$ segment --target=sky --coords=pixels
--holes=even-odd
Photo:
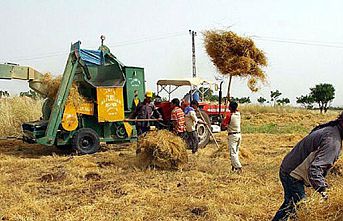
[[[82,41],[81,47],[88,49],[97,49],[100,44],[100,35],[106,35],[105,44],[110,47],[112,53],[126,65],[144,67],[147,87],[155,92],[157,79],[192,77],[191,46],[191,37],[188,30],[193,30],[198,33],[195,39],[197,72],[198,76],[212,80],[219,74],[207,55],[204,46],[202,33],[207,30],[218,29],[231,30],[242,36],[252,37],[258,47],[265,52],[269,63],[268,67],[264,69],[268,77],[268,84],[263,86],[259,92],[255,93],[250,92],[244,79],[234,78],[231,95],[235,97],[250,97],[253,102],[260,96],[270,99],[270,90],[278,90],[294,104],[297,96],[309,94],[310,88],[320,83],[330,83],[336,88],[336,97],[332,105],[343,106],[343,1],[337,0],[326,1],[322,0],[258,0],[192,0],[107,0],[90,1],[84,0],[63,1],[53,0],[0,0],[0,63],[11,62],[31,67],[43,73],[50,72],[55,76],[63,73],[71,42]],[[12,94],[28,90],[28,82],[16,80],[8,81],[0,80],[0,90],[7,90]]]

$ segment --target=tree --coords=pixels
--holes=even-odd
[[[24,97],[24,96],[29,97],[35,100],[42,99],[43,97],[43,96],[36,92],[32,90],[30,90],[26,92],[20,92],[19,96]]]
[[[263,103],[267,101],[266,100],[264,97],[260,97],[256,100],[261,104],[265,104]]]
[[[276,103],[278,99],[282,94],[282,93],[278,91],[280,90],[274,90],[276,91],[270,91],[270,95],[271,101],[270,99],[271,103],[273,103],[275,106],[275,102]]]
[[[246,97],[238,98],[239,97],[236,98],[232,97],[231,100],[234,101],[235,101],[241,104],[246,103],[251,103],[250,97]]]
[[[204,100],[211,101],[219,101],[219,97],[218,95],[214,95],[213,93],[214,91],[210,88],[201,87],[198,89],[200,93],[200,97],[204,99]],[[203,95],[201,94],[202,92],[203,94]]]
[[[291,101],[287,98],[284,98],[280,99],[276,100],[276,101],[278,105],[283,105],[291,103],[289,102]]]
[[[335,89],[332,84],[323,83],[321,84],[315,85],[315,87],[314,88],[310,88],[310,94],[313,98],[316,103],[318,103],[321,114],[322,113],[324,109],[324,113],[326,113],[331,103],[335,97]]]
[[[8,97],[11,95],[7,92],[9,91],[2,91],[1,89],[0,94],[0,98],[4,97]]]
[[[312,109],[313,108],[314,98],[310,95],[301,95],[300,97],[296,97],[297,101],[296,99],[296,103],[301,104],[305,107],[304,108],[308,109]]]

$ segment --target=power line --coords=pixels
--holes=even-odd
[[[259,41],[275,42],[280,43],[292,44],[301,45],[312,46],[325,47],[341,49],[343,48],[343,42],[328,42],[308,40],[292,39],[283,38],[279,38],[263,36],[259,36],[253,35],[252,38]],[[174,33],[167,33],[163,35],[156,36],[150,37],[146,37],[133,40],[118,42],[112,45],[109,45],[109,47],[119,47],[138,44],[154,41],[177,37],[187,35],[183,32],[176,32]],[[69,54],[65,51],[57,51],[49,53],[33,55],[28,57],[23,56],[19,57],[15,57],[7,59],[7,61],[21,61],[38,60],[48,58],[55,57]]]
[[[140,44],[142,43],[160,40],[177,37],[184,35],[187,35],[183,32],[178,32],[174,33],[169,33],[162,35],[154,37],[148,37],[140,38],[135,40],[118,42],[113,45],[112,45],[107,46],[111,48],[114,47],[120,47],[130,45]],[[47,58],[54,57],[62,55],[67,55],[68,53],[64,51],[55,51],[57,52],[52,52],[44,54],[39,54],[28,57],[23,57],[25,56],[20,57],[16,57],[7,59],[7,60],[18,61],[37,60]]]
[[[257,40],[273,42],[282,43],[295,44],[299,45],[316,46],[322,47],[339,48],[343,48],[343,43],[341,44],[333,42],[323,42],[315,41],[301,40],[283,39],[273,38],[258,36],[254,36],[251,38],[255,38]]]
[[[287,38],[283,38],[267,36],[262,36],[254,35],[251,37],[257,37],[269,39],[284,40],[293,41],[306,42],[315,43],[326,44],[343,45],[343,42],[333,42],[321,41],[313,40],[303,39]]]
[[[173,33],[158,37],[143,38],[141,39],[130,41],[119,42],[113,45],[109,45],[109,47],[119,47],[124,46],[138,44],[153,41],[161,40],[171,38],[182,36],[187,34],[183,33],[178,32],[180,33]]]

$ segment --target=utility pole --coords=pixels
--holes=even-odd
[[[192,39],[192,75],[194,79],[196,76],[196,64],[195,49],[195,36],[197,36],[197,33],[195,31],[191,30],[189,30],[189,34],[191,35]]]

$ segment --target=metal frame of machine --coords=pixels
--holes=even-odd
[[[81,42],[78,42],[72,45],[57,94],[54,100],[49,98],[45,101],[42,111],[43,115],[42,119],[37,121],[24,123],[22,126],[23,130],[23,140],[32,143],[37,143],[49,146],[54,145],[63,147],[68,146],[73,146],[79,153],[83,154],[94,153],[99,149],[100,142],[110,143],[136,140],[137,136],[134,124],[131,120],[126,119],[132,108],[133,91],[137,91],[141,101],[144,97],[145,89],[144,68],[124,66],[110,51],[103,43],[103,38],[102,43],[98,50],[86,50],[80,48]],[[30,88],[46,97],[48,88],[41,81],[43,75],[37,71],[29,67],[25,67],[11,64],[0,64],[0,79],[17,79],[28,80]],[[79,92],[84,99],[83,103],[76,108],[71,102],[67,102],[69,93],[73,83],[77,83]]]

